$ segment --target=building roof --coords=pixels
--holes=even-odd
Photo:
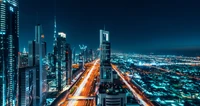
[[[99,93],[105,93],[109,95],[116,95],[120,93],[126,93],[125,89],[122,87],[122,83],[118,80],[114,80],[114,83],[106,82],[101,83],[99,89]]]

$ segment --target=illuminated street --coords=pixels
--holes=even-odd
[[[93,62],[92,68],[91,66],[88,70],[87,68],[86,72],[82,75],[82,79],[78,81],[76,87],[77,85],[76,89],[77,88],[75,92],[75,93],[72,94],[67,97],[69,97],[76,96],[74,97],[79,96],[91,96],[90,89],[91,91],[91,85],[93,82],[95,78],[98,74],[99,68],[99,60],[94,61],[96,62]],[[77,104],[83,104],[83,106],[86,105],[87,101],[86,103],[86,100],[80,100],[82,101],[74,100],[66,100],[65,102],[61,102],[60,105],[61,106],[67,106],[65,105],[72,106],[80,106]],[[94,101],[90,102],[93,103],[93,102]]]
[[[148,98],[146,98],[144,94],[140,91],[139,90],[136,86],[131,83],[126,76],[122,75],[121,73],[117,68],[117,66],[113,65],[112,66],[113,68],[117,73],[126,85],[132,92],[135,97],[139,102],[139,104],[140,104],[144,106],[154,106],[150,101]]]

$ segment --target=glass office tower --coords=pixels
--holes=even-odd
[[[18,2],[15,0],[0,0],[0,106],[6,106],[4,105],[11,106],[15,106],[17,102],[17,89],[18,63],[18,54],[19,44],[18,40],[19,36],[19,17]]]

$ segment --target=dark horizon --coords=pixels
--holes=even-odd
[[[191,1],[173,0],[163,1],[157,0],[151,1],[147,0],[141,1],[133,1],[129,0],[119,1],[110,0],[108,1],[104,0],[98,1],[88,0],[80,1],[82,0],[74,1],[56,0],[57,31],[60,32],[65,32],[67,35],[67,42],[70,43],[72,47],[78,48],[78,44],[84,44],[88,46],[88,48],[96,49],[99,45],[99,30],[103,28],[105,24],[107,29],[110,33],[111,41],[111,45],[114,52],[122,51],[123,52],[128,52],[145,53],[163,51],[172,51],[177,50],[178,53],[183,49],[187,51],[190,50],[193,54],[193,48],[200,49],[200,44],[198,39],[200,39],[200,15],[199,13],[200,9],[199,5],[200,1],[189,0]],[[20,51],[22,51],[24,46],[28,49],[28,41],[34,39],[34,27],[36,24],[36,14],[38,11],[38,23],[41,23],[43,26],[48,52],[52,52],[53,42],[53,34],[54,10],[54,0],[45,0],[41,1],[37,0],[33,0],[25,1],[19,0],[20,4]]]

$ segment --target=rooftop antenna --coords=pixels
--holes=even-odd
[[[26,50],[26,48],[24,46],[23,53],[27,53]]]
[[[104,32],[105,30],[105,23],[104,25]]]

